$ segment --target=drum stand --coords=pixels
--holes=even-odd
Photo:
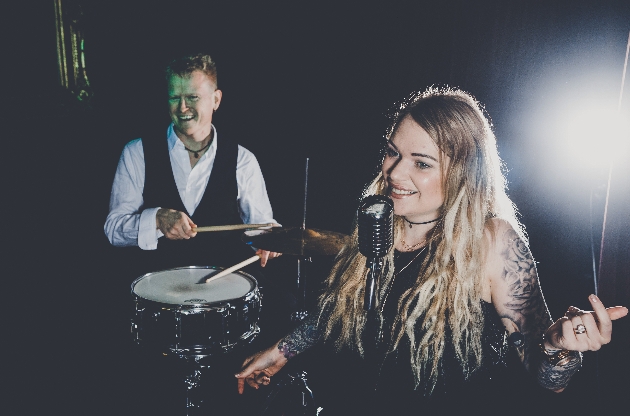
[[[179,356],[178,360],[182,361],[180,377],[185,389],[185,416],[206,416],[216,414],[220,415],[233,413],[241,414],[236,402],[225,397],[231,397],[225,390],[226,383],[236,391],[236,382],[230,383],[232,379],[225,372],[225,361],[226,357],[219,353],[215,356]]]
[[[186,416],[194,416],[201,415],[203,410],[202,406],[204,398],[201,388],[201,380],[202,370],[208,368],[200,363],[202,357],[198,356],[187,356],[181,355],[177,357],[184,362],[184,366],[186,370],[186,374],[183,378],[186,390]]]
[[[222,402],[221,392],[215,398],[213,383],[217,380],[207,380],[210,372],[220,365],[219,360],[223,358],[221,354],[214,356],[186,355],[178,355],[175,359],[179,361],[179,377],[183,382],[185,390],[185,416],[207,416],[215,411],[223,415],[224,408],[230,404]],[[234,383],[234,389],[236,389],[236,383]],[[218,374],[222,374],[220,370]]]
[[[268,395],[262,407],[262,411],[259,416],[270,416],[278,414],[298,416],[317,416],[323,409],[316,406],[312,390],[307,386],[306,372],[302,371],[298,371],[295,375],[287,374],[283,376],[279,376],[279,380]],[[279,405],[282,409],[277,409]],[[293,395],[290,395],[292,390]]]

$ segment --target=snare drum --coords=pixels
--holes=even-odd
[[[205,284],[205,280],[223,269],[212,267],[190,266],[149,273],[135,280],[131,287],[135,308],[131,323],[132,339],[139,346],[155,349],[164,354],[205,356],[230,350],[239,343],[250,342],[260,331],[257,323],[261,306],[260,296],[256,280],[250,275],[241,271],[237,271]]]

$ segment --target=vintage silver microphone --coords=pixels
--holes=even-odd
[[[383,258],[389,251],[393,244],[393,203],[389,197],[382,195],[371,195],[364,198],[361,202],[358,211],[358,240],[360,253],[367,257],[367,264],[369,268],[366,283],[364,306],[366,310],[370,311],[374,309],[376,300],[376,288],[379,282],[383,263]]]

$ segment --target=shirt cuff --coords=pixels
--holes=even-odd
[[[138,246],[144,250],[156,250],[159,237],[163,236],[163,233],[157,228],[156,217],[157,212],[161,207],[151,208],[143,210],[141,214],[138,235]]]

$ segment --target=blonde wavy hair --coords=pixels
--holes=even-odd
[[[394,341],[390,348],[395,350],[406,333],[411,346],[411,364],[417,388],[421,382],[431,391],[436,383],[449,328],[456,355],[467,378],[482,363],[481,330],[483,323],[481,303],[484,280],[481,272],[486,250],[484,235],[486,228],[492,229],[491,217],[507,220],[526,242],[525,231],[517,218],[516,209],[506,193],[506,184],[491,125],[480,104],[469,94],[456,88],[433,88],[415,93],[395,106],[391,123],[385,134],[386,141],[393,137],[401,120],[409,116],[429,134],[443,154],[450,158],[450,164],[442,163],[442,181],[445,198],[441,211],[441,219],[428,235],[428,253],[422,265],[415,285],[400,298],[394,330]],[[364,295],[366,268],[366,258],[358,252],[356,217],[351,241],[339,254],[327,280],[325,291],[319,299],[324,338],[333,340],[338,349],[348,345],[364,354],[363,334],[366,326],[366,314],[364,310]],[[383,278],[377,293],[377,305],[382,302],[393,279],[393,247],[384,259]],[[380,172],[364,189],[363,196],[385,193],[387,187]],[[394,246],[402,238],[404,219],[394,215]]]

